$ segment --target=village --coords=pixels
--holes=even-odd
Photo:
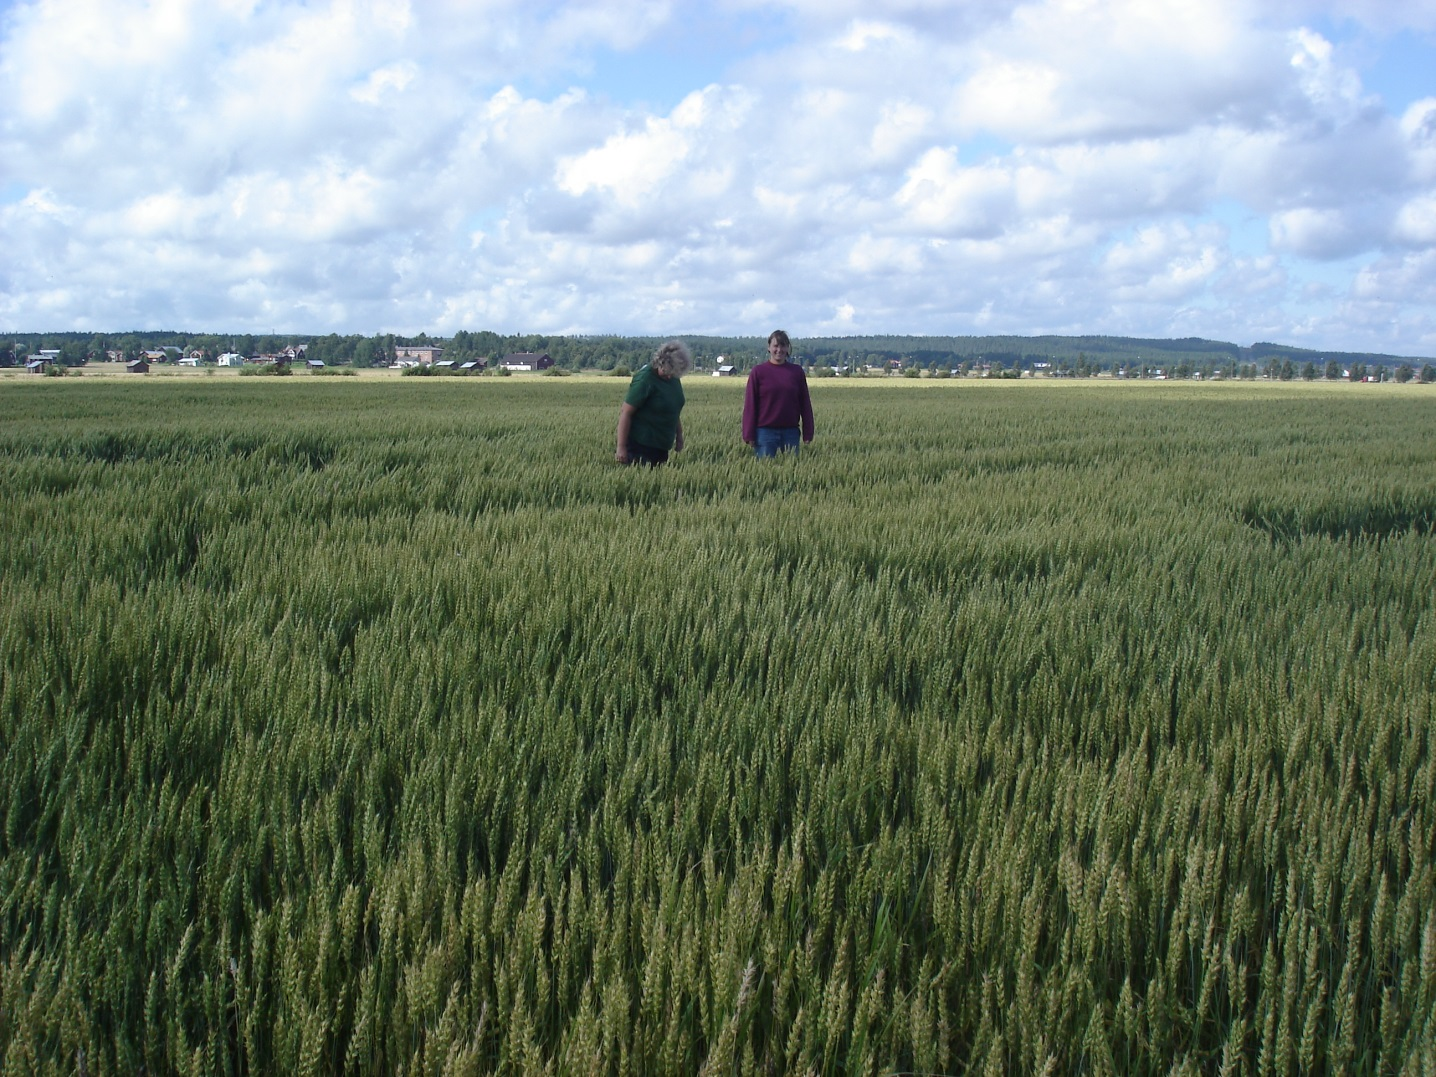
[[[326,369],[327,365],[322,359],[308,359],[306,345],[289,345],[278,352],[250,355],[228,352],[220,354],[210,363],[203,352],[194,349],[186,353],[174,348],[145,350],[128,361],[120,350],[106,351],[106,364],[123,364],[127,373],[146,374],[156,366],[197,369],[206,366],[229,369],[302,367],[314,371]],[[430,368],[437,372],[475,373],[494,368],[508,372],[541,372],[553,368],[554,360],[549,354],[521,352],[508,354],[497,360],[481,358],[461,361],[439,359],[443,349],[436,346],[397,346],[394,362],[387,369],[402,371],[414,368]],[[45,349],[27,356],[23,363],[24,371],[34,374],[48,374],[60,368],[60,350]]]
[[[196,371],[283,374],[300,370],[316,374],[394,373],[415,375],[628,374],[645,364],[658,338],[509,336],[461,331],[446,339],[420,334],[415,338],[376,337],[230,336],[157,333],[147,335],[27,334],[0,340],[0,369],[57,377],[87,371],[100,374]],[[867,338],[810,338],[799,341],[792,358],[814,378],[1001,379],[1076,379],[1178,381],[1436,382],[1436,364],[1431,359],[1361,353],[1304,351],[1290,346],[1258,344],[1246,348],[1219,341],[1090,337],[970,338],[871,337]],[[685,336],[694,356],[692,376],[741,377],[763,357],[753,339]]]
[[[1436,369],[1427,363],[1418,371],[1408,363],[1396,368],[1327,362],[1320,368],[1309,362],[1303,368],[1292,363],[1205,370],[1182,365],[1170,368],[1118,366],[1113,368],[1076,370],[1048,362],[1034,362],[1027,368],[979,359],[956,366],[937,365],[928,368],[894,359],[870,364],[806,364],[815,378],[884,377],[959,379],[1099,378],[1121,380],[1242,380],[1379,382],[1436,382]],[[305,344],[287,346],[278,352],[248,355],[225,351],[211,361],[200,351],[182,352],[178,349],[147,349],[128,361],[120,351],[108,351],[103,366],[123,366],[124,373],[147,374],[155,367],[182,369],[219,368],[253,372],[285,372],[298,367],[315,373],[337,368],[352,373],[355,367],[347,364],[331,368],[324,360],[307,357]],[[495,373],[507,374],[555,370],[555,361],[549,353],[517,352],[498,358],[443,359],[440,346],[396,346],[394,361],[378,370],[457,375]],[[25,356],[22,365],[25,373],[41,375],[65,374],[58,350],[47,349]],[[711,370],[695,369],[695,374],[729,378],[745,372],[719,355]]]

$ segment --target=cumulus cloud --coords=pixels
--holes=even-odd
[[[1399,127],[1407,153],[1402,155],[1409,161],[1411,181],[1417,184],[1436,184],[1436,98],[1426,98],[1411,105],[1402,116]]]
[[[1403,207],[1397,216],[1395,223],[1395,231],[1398,239],[1410,246],[1425,249],[1436,248],[1436,194],[1425,194],[1414,198]]]
[[[774,318],[801,332],[1099,332],[1265,339],[1331,334],[1330,346],[1436,353],[1430,306],[1436,238],[1436,97],[1390,111],[1323,28],[1344,17],[1378,58],[1384,34],[1433,30],[1429,3],[1330,0],[985,0],[955,5],[946,0],[717,0],[722,42],[691,8],[666,0],[19,0],[0,17],[0,235],[9,256],[0,273],[0,323],[16,329],[170,327],[326,331],[760,332]],[[1219,207],[1236,205],[1256,223],[1239,236],[1220,221]],[[1321,304],[1302,290],[1323,266]]]
[[[896,196],[897,205],[907,212],[907,222],[910,228],[930,234],[970,236],[993,236],[1001,233],[1012,221],[1016,204],[1013,175],[1006,169],[991,164],[965,168],[958,163],[956,152],[950,149],[931,149],[914,165]]]

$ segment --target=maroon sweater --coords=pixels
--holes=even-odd
[[[754,443],[758,427],[793,428],[801,425],[803,441],[811,442],[814,435],[814,420],[805,373],[799,365],[789,362],[779,365],[766,360],[751,369],[747,382],[742,419],[742,438],[745,443]]]

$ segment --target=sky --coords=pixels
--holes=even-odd
[[[1436,357],[1436,0],[308,0],[0,0],[0,331],[387,332],[765,336],[780,326],[796,336],[1054,334],[1186,337]]]

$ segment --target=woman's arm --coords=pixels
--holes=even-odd
[[[741,436],[743,443],[751,445],[755,443],[756,435],[758,400],[757,380],[759,376],[757,372],[759,368],[754,367],[749,374],[745,389],[743,410],[741,420]]]
[[[627,445],[633,416],[636,410],[634,406],[625,402],[621,407],[620,414],[617,425],[616,438],[617,443],[616,452],[616,460],[620,463],[628,463]]]
[[[800,386],[799,404],[800,422],[802,429],[802,438],[804,442],[812,442],[814,435],[814,418],[806,375],[802,373],[800,368],[801,381]]]

